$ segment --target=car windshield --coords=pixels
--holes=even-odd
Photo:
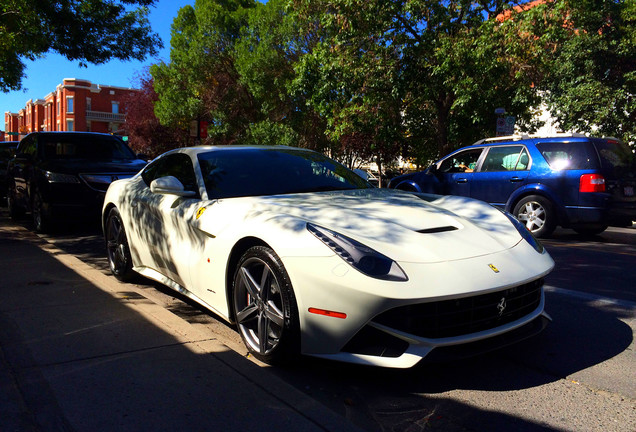
[[[105,161],[120,160],[131,160],[136,159],[135,155],[122,141],[115,137],[110,136],[73,134],[63,134],[65,135],[43,136],[38,138],[42,144],[43,157],[47,160],[72,159],[84,159]]]
[[[216,150],[199,154],[198,157],[208,195],[212,199],[235,197],[273,195],[336,190],[371,188],[372,186],[356,174],[338,163],[316,152],[292,149],[247,148],[232,150]]]

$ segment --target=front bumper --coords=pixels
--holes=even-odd
[[[552,270],[554,263],[547,253],[539,254],[525,242],[521,242],[511,249],[484,256],[461,260],[426,264],[399,262],[409,277],[409,282],[394,282],[380,281],[364,276],[344,263],[339,257],[329,257],[312,260],[312,268],[307,270],[306,261],[295,258],[282,258],[292,280],[298,304],[302,337],[301,350],[303,354],[354,363],[388,367],[409,368],[439,349],[469,344],[492,339],[492,343],[503,339],[502,335],[512,332],[523,333],[517,330],[545,317],[543,290],[539,281]],[[428,329],[415,329],[426,326],[426,319],[415,318],[415,327],[406,326],[382,318],[394,311],[425,304],[461,302],[480,296],[496,297],[492,313],[496,314],[497,302],[506,295],[502,293],[520,286],[539,283],[537,295],[529,309],[507,321],[494,322],[484,327],[464,327],[455,332],[430,333]],[[309,307],[346,314],[345,320],[309,313]],[[496,266],[496,273],[490,265]]]

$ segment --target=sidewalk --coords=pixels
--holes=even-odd
[[[52,247],[22,227],[14,227],[3,219],[0,223],[0,399],[0,431],[256,431],[337,431],[358,430],[343,418],[276,377],[269,371],[238,354],[216,339],[214,333],[195,327],[148,299],[132,285],[121,284],[115,279]]]

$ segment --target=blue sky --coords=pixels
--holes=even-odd
[[[158,0],[155,7],[150,8],[151,12],[149,18],[153,31],[159,34],[164,43],[164,47],[156,57],[140,61],[123,62],[116,60],[100,65],[88,65],[87,69],[79,67],[79,62],[71,62],[59,55],[50,52],[43,58],[33,61],[26,61],[26,77],[23,81],[24,90],[7,93],[0,92],[0,111],[3,115],[6,111],[17,112],[25,106],[27,101],[43,98],[60,84],[64,78],[72,78],[85,79],[97,84],[110,85],[124,87],[135,87],[136,82],[135,77],[151,64],[156,63],[160,60],[168,61],[170,53],[170,26],[179,9],[185,5],[194,5],[194,0]],[[4,129],[3,120],[0,125],[0,129]]]

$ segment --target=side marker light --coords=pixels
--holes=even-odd
[[[311,313],[322,315],[335,318],[346,319],[347,315],[345,313],[326,310],[311,307],[307,310]]]

